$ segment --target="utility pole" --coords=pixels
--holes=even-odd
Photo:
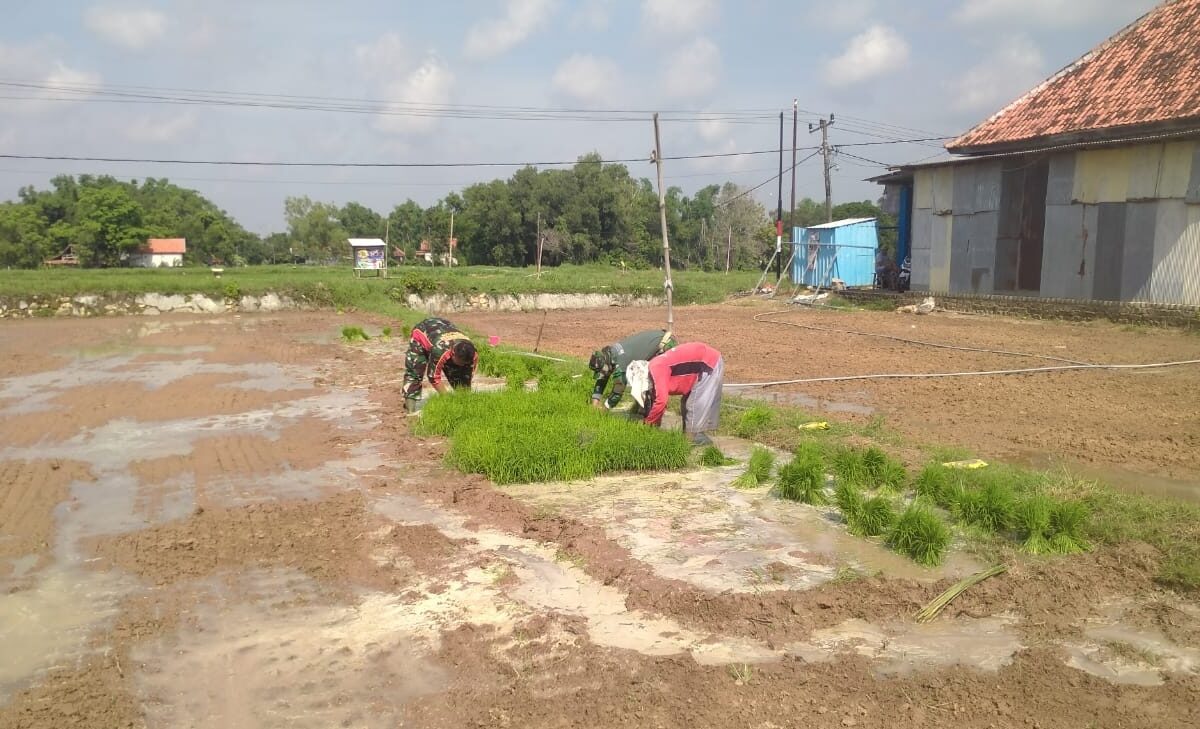
[[[541,230],[541,214],[539,210],[537,218],[537,237],[536,260],[536,266],[537,278],[540,278],[542,260],[543,242],[543,238]]]
[[[652,161],[657,165],[657,177],[659,197],[660,222],[663,245],[663,261],[665,276],[664,284],[667,306],[667,332],[673,332],[673,286],[671,277],[670,254],[666,213],[662,155],[659,126],[659,115],[656,111],[653,116],[655,139],[655,147]]]
[[[783,229],[782,214],[782,192],[784,137],[784,114],[781,110],[779,117],[780,127],[778,190],[778,196],[776,230],[777,235],[775,252],[777,279],[777,286],[782,277],[782,233]]]
[[[450,220],[450,230],[448,244],[447,265],[452,268],[453,265],[455,244],[454,243],[454,212],[452,209]]]
[[[830,179],[831,162],[830,157],[831,149],[828,143],[828,129],[834,122],[834,115],[830,114],[828,120],[823,118],[819,120],[819,124],[816,128],[810,123],[809,128],[811,134],[819,129],[822,135],[821,150],[823,158],[826,212],[827,222],[833,222],[832,208],[831,177]]]
[[[796,200],[797,137],[798,115],[798,99],[794,99],[793,104],[793,134],[791,178],[791,189],[789,215],[789,237],[793,237],[794,226],[794,215]],[[792,240],[793,245],[796,242]]]
[[[730,223],[728,228],[727,239],[727,252],[725,266],[725,272],[727,275],[730,271],[732,240],[732,228]]]

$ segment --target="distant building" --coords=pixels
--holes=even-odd
[[[178,267],[183,265],[183,256],[186,250],[186,239],[181,238],[155,239],[151,238],[145,245],[129,256],[129,266],[134,267],[154,268],[165,267]]]
[[[895,168],[874,180],[887,186],[885,198],[898,216],[900,260],[911,255],[911,289],[938,293],[1001,294],[1074,299],[1200,305],[1200,41],[1200,0],[1168,0],[987,120],[946,145],[949,157]]]
[[[44,265],[52,267],[67,266],[79,266],[79,261],[78,257],[73,250],[73,246],[69,245],[56,256],[48,259],[44,261]]]
[[[793,228],[794,251],[791,276],[795,283],[828,289],[836,278],[848,286],[871,286],[875,276],[875,258],[878,247],[877,221],[873,218],[852,218],[806,227]]]

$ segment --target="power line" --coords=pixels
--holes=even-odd
[[[903,139],[889,139],[885,141],[859,142],[834,145],[839,148],[844,147],[859,147],[864,146],[887,145],[906,143],[916,143],[938,141],[953,139],[955,137],[924,137],[926,138]]]
[[[842,155],[883,167],[891,167],[894,165],[863,157],[847,152],[842,151],[839,145],[834,148],[838,154]]]
[[[740,193],[734,197],[719,203],[713,207],[722,207],[727,206],[774,181],[780,176],[777,174],[772,176],[760,183]],[[819,154],[819,149],[800,160],[788,170],[784,170],[785,172],[795,168]]]
[[[483,162],[324,162],[205,160],[105,157],[59,155],[0,154],[1,159],[116,163],[267,167],[363,168],[472,168],[479,167],[570,166],[587,163],[587,160],[559,161]],[[663,160],[688,160],[738,157],[768,154],[777,154],[777,150],[759,150],[755,151],[695,154],[689,155],[665,156]],[[649,162],[647,158],[602,159],[596,161],[602,164],[628,164]]]

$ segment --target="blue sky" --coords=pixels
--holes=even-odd
[[[594,150],[609,158],[644,158],[654,143],[651,122],[473,119],[154,103],[114,103],[91,91],[130,86],[377,100],[458,109],[462,105],[723,112],[757,110],[731,121],[664,121],[663,142],[666,155],[763,150],[778,146],[778,122],[764,116],[787,110],[796,97],[802,110],[800,146],[814,143],[805,126],[816,114],[836,114],[830,142],[841,144],[959,133],[982,120],[1152,7],[1154,0],[841,0],[830,2],[755,0],[508,0],[452,2],[260,0],[7,3],[0,28],[0,82],[33,83],[39,88],[0,86],[0,153],[183,159],[412,162],[569,160]],[[257,233],[283,229],[283,198],[298,194],[340,203],[354,199],[384,212],[408,196],[427,205],[454,188],[511,172],[504,168],[415,169],[239,168],[0,159],[0,198],[13,197],[21,185],[43,185],[56,173],[110,173],[125,177],[166,177],[203,192]],[[762,155],[668,162],[667,181],[688,191],[727,179],[749,187],[770,177],[778,160]],[[835,201],[875,198],[879,189],[861,181],[881,169],[843,154],[834,173]],[[937,143],[854,147],[845,151],[889,164],[937,155]],[[823,197],[819,165],[813,159],[798,170],[797,196]],[[760,190],[757,198],[774,208],[775,184]],[[652,177],[651,165],[637,164],[633,174]]]

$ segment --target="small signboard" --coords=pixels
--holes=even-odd
[[[381,277],[387,277],[387,244],[381,239],[372,238],[368,239],[348,239],[352,250],[353,262],[353,269],[356,277],[360,276],[365,272],[372,272]]]

